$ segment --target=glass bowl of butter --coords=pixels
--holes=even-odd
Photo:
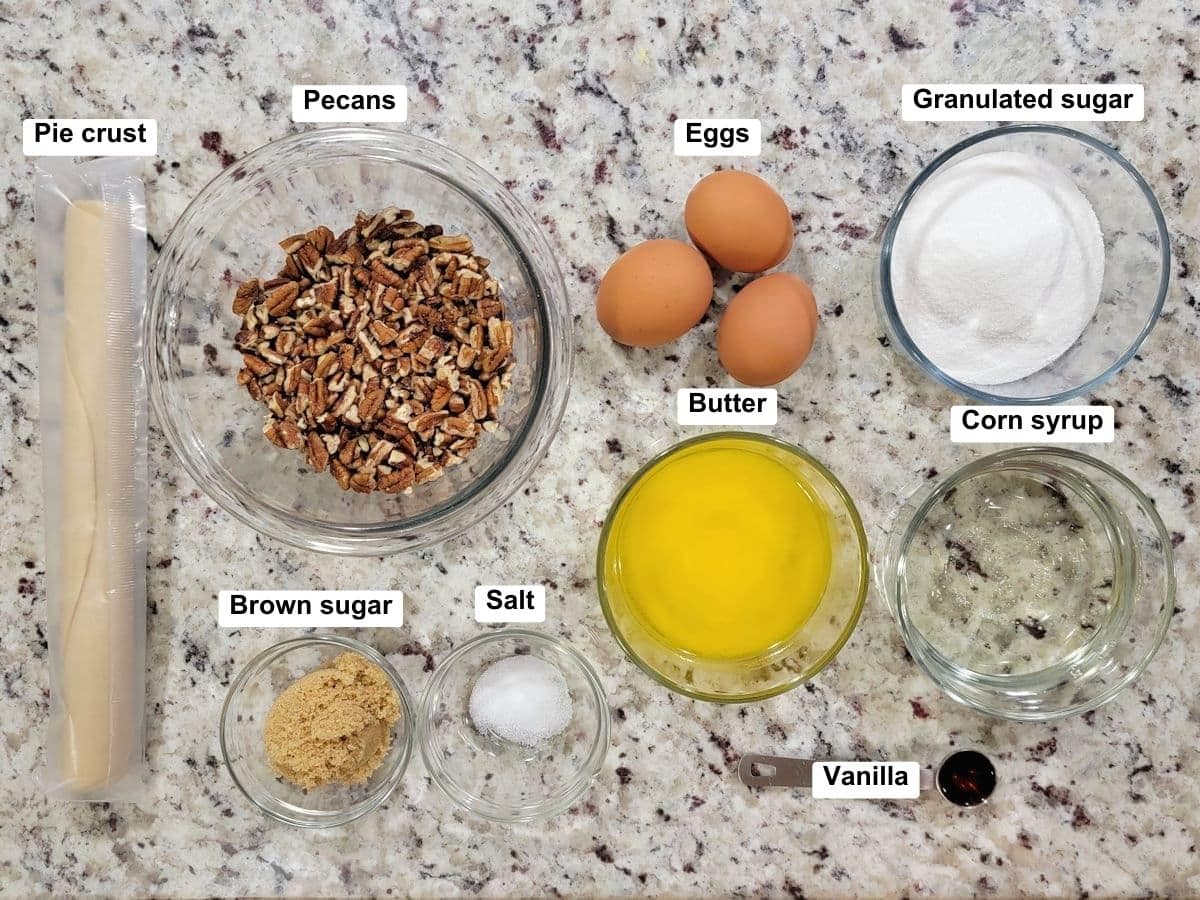
[[[147,326],[150,392],[158,423],[192,479],[227,512],[261,533],[298,547],[339,554],[380,555],[427,546],[459,533],[497,509],[525,480],[547,451],[565,406],[571,365],[570,315],[556,254],[534,220],[505,187],[471,160],[431,140],[392,130],[359,127],[312,130],[267,144],[227,167],[189,205],[167,238],[154,270]],[[470,238],[469,256],[497,283],[509,360],[502,400],[482,396],[485,377],[460,352],[453,360],[439,339],[414,350],[403,343],[409,325],[446,330],[450,322],[412,317],[447,315],[438,283],[459,295],[459,280],[441,259],[465,259],[451,238]],[[388,245],[342,270],[347,280],[328,279],[335,250],[325,249],[291,310],[260,302],[260,320],[247,325],[246,313],[234,304],[241,288],[257,279],[264,295],[284,273],[279,267],[312,249],[288,250],[289,242],[328,227],[330,236],[390,211],[416,222],[388,221]],[[348,489],[333,476],[338,453],[366,440],[373,449],[386,421],[390,454],[369,464],[388,474],[391,463],[417,473],[417,482],[392,491]],[[379,276],[397,284],[402,237],[427,244],[410,271],[441,265],[424,296],[407,287],[402,310],[377,283],[356,289],[347,276],[369,275],[380,252],[391,270]],[[269,407],[278,396],[313,397],[317,380],[338,393],[328,404],[342,428],[300,420],[309,430],[294,434],[271,428],[281,417]],[[421,414],[460,422],[464,405],[470,414],[466,449],[428,481],[420,477],[459,437],[439,420],[418,445],[406,447]],[[340,370],[359,382],[357,396],[316,364],[350,351]],[[323,286],[336,289],[328,303],[334,318],[303,319]],[[488,345],[495,339],[481,300],[455,314],[476,313]],[[278,365],[276,372],[248,372],[247,343],[261,338],[255,366]],[[378,421],[373,434],[349,437],[345,422]],[[280,326],[295,331],[295,352],[280,352]],[[427,226],[424,234],[400,235],[398,228],[419,223]],[[411,369],[429,383],[400,385]],[[329,463],[320,471],[311,454],[329,452]],[[453,395],[439,398],[436,380],[452,385]],[[283,374],[308,382],[299,393]],[[303,442],[314,436],[325,442],[325,451]],[[394,383],[386,365],[404,367]],[[478,377],[459,378],[473,366]],[[371,330],[354,318],[361,311]]]
[[[597,581],[601,605],[611,631],[630,659],[660,683],[691,698],[720,702],[752,702],[775,696],[812,678],[833,660],[858,623],[868,585],[866,539],[853,500],[829,470],[799,447],[751,432],[717,432],[686,440],[649,461],[620,492],[605,521],[597,556]]]

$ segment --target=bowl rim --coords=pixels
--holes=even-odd
[[[842,482],[822,463],[801,447],[770,435],[744,430],[722,430],[698,435],[674,444],[659,452],[641,466],[625,483],[608,509],[597,547],[595,576],[600,605],[610,632],[629,660],[658,683],[679,694],[693,699],[724,704],[754,703],[783,694],[810,680],[826,668],[839,653],[855,630],[864,608],[870,585],[869,552],[866,532],[856,505]],[[766,689],[738,694],[711,694],[666,678],[640,657],[616,624],[605,580],[605,550],[616,513],[630,492],[653,467],[666,458],[691,446],[731,437],[770,445],[802,459],[814,467],[841,499],[853,525],[859,551],[859,587],[853,608],[839,637],[819,659],[814,668],[804,677],[795,676]]]
[[[1110,379],[1132,359],[1159,319],[1169,289],[1171,264],[1170,236],[1164,214],[1154,192],[1139,171],[1114,147],[1079,130],[1044,123],[1018,123],[984,130],[955,143],[928,163],[905,190],[889,218],[881,240],[877,274],[879,288],[878,299],[885,327],[907,355],[927,374],[941,384],[966,397],[990,404],[1026,405],[1053,404],[1089,393]],[[1046,134],[1080,142],[1101,153],[1121,168],[1133,181],[1144,197],[1154,220],[1159,242],[1159,280],[1156,299],[1146,321],[1125,352],[1105,371],[1082,384],[1059,392],[1031,397],[1013,397],[959,381],[942,370],[922,352],[905,327],[896,307],[891,278],[891,258],[896,235],[904,215],[916,194],[935,174],[963,152],[983,142],[1011,134]]]
[[[148,391],[158,424],[187,473],[227,513],[260,534],[301,549],[347,556],[380,556],[425,548],[469,529],[505,503],[520,488],[547,453],[565,413],[573,362],[572,320],[564,280],[550,243],[532,215],[497,178],[477,163],[448,146],[421,135],[379,127],[342,126],[309,129],[264,143],[210,179],[188,204],[171,229],[158,255],[151,279],[148,307],[142,330],[147,360]],[[503,236],[529,281],[538,314],[540,342],[539,364],[529,411],[499,458],[464,490],[416,516],[365,525],[299,518],[276,503],[251,502],[232,489],[221,465],[212,464],[212,456],[176,421],[170,395],[169,348],[156,335],[173,320],[176,306],[168,300],[166,285],[170,268],[194,229],[190,228],[202,205],[216,190],[239,180],[266,157],[296,148],[371,144],[402,156],[381,160],[421,170],[466,197]],[[495,201],[486,201],[468,179],[486,185]],[[509,220],[520,219],[526,236],[519,238]],[[517,476],[503,484],[508,473]]]
[[[592,783],[602,767],[609,748],[611,718],[605,691],[597,671],[582,653],[565,640],[550,633],[522,628],[504,627],[478,635],[460,644],[439,664],[423,690],[418,709],[418,748],[427,772],[442,793],[458,806],[479,817],[499,823],[511,824],[544,821],[563,812],[579,799]],[[480,799],[449,778],[434,757],[431,721],[435,712],[434,698],[450,675],[470,654],[489,645],[515,639],[549,648],[570,662],[582,675],[590,690],[597,712],[597,733],[584,764],[566,786],[550,798],[527,806],[514,807]]]
[[[228,689],[222,708],[218,733],[221,753],[226,770],[241,793],[261,812],[271,818],[297,827],[317,829],[345,825],[376,809],[383,804],[401,782],[412,757],[417,722],[414,718],[412,698],[402,678],[388,660],[376,649],[360,641],[334,634],[314,634],[280,641],[260,651],[243,667]],[[365,797],[350,807],[334,812],[308,811],[291,815],[286,808],[299,808],[280,801],[281,810],[265,804],[240,778],[231,759],[229,731],[234,727],[230,715],[235,699],[251,678],[258,675],[271,664],[295,650],[313,646],[334,647],[361,654],[384,672],[400,699],[402,734],[398,735],[393,727],[393,740],[400,742],[400,751],[385,779]]]
[[[885,603],[892,612],[905,645],[920,669],[945,693],[958,703],[990,716],[1011,721],[1050,721],[1082,714],[1106,704],[1137,679],[1154,658],[1164,642],[1174,615],[1177,588],[1174,550],[1169,533],[1151,498],[1117,468],[1095,457],[1065,447],[1024,445],[991,453],[965,463],[937,482],[920,501],[906,521],[892,523],[899,528],[896,548],[889,547],[880,585]],[[1008,676],[973,672],[950,659],[933,646],[911,620],[905,595],[899,588],[900,562],[916,531],[936,502],[967,479],[1010,463],[1040,459],[1049,456],[1094,467],[1127,490],[1153,525],[1163,552],[1165,576],[1165,595],[1162,609],[1144,653],[1122,676],[1097,695],[1046,711],[1026,711],[1019,707],[1005,708],[987,704],[971,693],[957,689],[961,683],[984,690],[1010,685],[1015,689],[1033,690],[1040,671]],[[964,673],[950,681],[934,672]]]

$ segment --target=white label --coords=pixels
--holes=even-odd
[[[677,421],[681,425],[777,425],[778,411],[777,391],[773,389],[733,388],[696,388],[679,390],[677,394]]]
[[[403,591],[339,591],[222,591],[219,595],[218,623],[221,627],[238,628],[293,627],[357,628],[400,627],[403,623]]]
[[[951,441],[957,443],[1109,443],[1115,439],[1115,412],[1111,406],[1074,405],[1070,406],[953,406],[951,410]]]
[[[157,123],[155,119],[69,119],[27,119],[23,121],[23,148],[25,156],[157,156]]]
[[[1085,122],[1104,121],[1142,121],[1144,117],[1144,87],[1140,84],[1129,83],[1097,84],[974,84],[948,83],[944,84],[903,84],[901,105],[903,120],[916,122],[1049,121]]]
[[[476,621],[480,623],[543,623],[546,617],[546,595],[543,585],[485,585],[476,587],[474,595]]]
[[[761,125],[759,119],[677,119],[674,124],[674,153],[679,156],[758,156],[761,152]]]
[[[918,799],[920,790],[920,765],[916,762],[852,762],[822,761],[813,763],[812,776],[812,796],[817,799]]]
[[[292,116],[294,122],[354,122],[358,123],[405,122],[407,117],[407,88],[402,85],[308,84],[297,84],[292,87]]]

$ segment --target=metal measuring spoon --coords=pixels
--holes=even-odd
[[[919,791],[926,791],[935,788],[948,801],[960,807],[969,808],[985,803],[995,789],[997,779],[994,766],[983,753],[973,750],[961,750],[950,754],[937,767],[936,773],[923,768],[919,772]],[[788,787],[813,788],[813,770],[819,761],[752,753],[744,755],[739,763],[738,774],[743,784],[757,788]]]

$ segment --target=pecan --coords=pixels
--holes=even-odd
[[[444,411],[431,411],[423,413],[412,420],[409,427],[411,431],[421,436],[431,435],[434,429],[441,423],[449,417],[449,413]]]
[[[299,294],[299,284],[293,281],[279,286],[268,293],[266,299],[266,310],[271,317],[279,317],[287,314],[294,304]]]
[[[370,493],[375,490],[377,485],[375,475],[371,470],[362,469],[350,477],[350,489],[359,493]]]
[[[372,215],[358,214],[352,227],[337,235],[323,225],[279,242],[286,256],[278,277],[264,281],[251,279],[237,286],[232,305],[242,324],[233,341],[244,357],[235,379],[270,413],[263,435],[276,446],[301,452],[313,471],[328,471],[343,490],[405,492],[442,476],[445,468],[461,463],[484,433],[498,430],[498,409],[511,378],[513,329],[506,317],[499,284],[488,272],[489,260],[475,255],[471,238],[415,222],[411,211],[391,207]]]
[[[318,473],[324,471],[329,461],[329,452],[321,436],[314,432],[310,432],[307,437],[307,459],[310,466]]]
[[[240,316],[244,316],[254,303],[258,302],[262,295],[262,289],[258,279],[250,279],[238,287],[233,305],[233,312]]]
[[[417,261],[428,254],[429,246],[427,242],[421,239],[407,239],[394,242],[390,262],[397,272],[404,273]]]
[[[377,488],[386,493],[399,493],[412,487],[415,483],[415,471],[413,466],[408,465],[379,477],[377,481]]]
[[[442,422],[441,429],[446,434],[457,437],[474,437],[477,432],[477,427],[474,423],[458,417],[449,417]]]
[[[262,376],[274,373],[275,367],[263,359],[249,353],[243,353],[244,366],[256,376]]]
[[[343,491],[350,489],[351,474],[348,468],[338,459],[330,460],[330,471]]]
[[[386,345],[391,343],[397,339],[399,332],[391,326],[380,320],[374,320],[369,324],[369,328],[376,341],[381,345]]]
[[[470,415],[476,420],[481,420],[486,417],[488,410],[488,402],[486,393],[480,382],[472,378],[468,378],[467,383]]]
[[[454,253],[472,253],[473,245],[469,237],[463,233],[459,235],[439,235],[430,238],[428,243],[431,248],[437,251],[444,251]]]
[[[446,409],[454,393],[448,384],[439,383],[435,388],[432,396],[430,400],[430,408],[434,411],[441,411]]]
[[[365,421],[369,421],[378,417],[383,409],[385,391],[377,378],[369,383],[364,391],[362,399],[358,406],[358,415]]]
[[[334,302],[337,296],[338,290],[337,284],[332,281],[319,283],[312,288],[312,295],[315,306],[322,308],[331,306]]]

